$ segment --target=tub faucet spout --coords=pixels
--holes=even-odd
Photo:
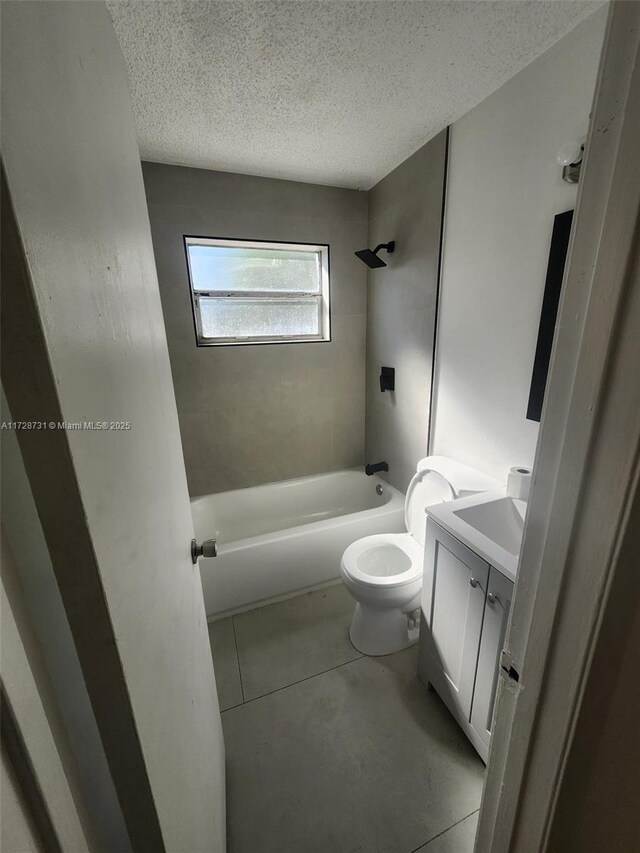
[[[380,462],[371,464],[366,464],[365,468],[365,472],[368,477],[380,471],[388,472],[389,468],[388,463],[384,461]]]

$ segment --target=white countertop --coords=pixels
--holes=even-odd
[[[519,558],[519,554],[526,509],[526,503],[508,497],[504,491],[489,491],[429,506],[425,510],[426,515],[477,554],[513,582],[516,580]],[[492,528],[495,532],[494,537],[487,534]],[[474,520],[474,524],[469,523],[463,516]]]

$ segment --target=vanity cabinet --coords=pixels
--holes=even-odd
[[[430,518],[427,523],[419,648],[419,678],[436,689],[483,759],[487,760],[498,675],[499,657],[503,644],[512,596],[513,585],[511,581]]]

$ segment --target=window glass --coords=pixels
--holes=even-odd
[[[319,334],[319,314],[317,301],[271,300],[239,299],[200,297],[200,306],[203,336],[211,338],[240,337],[296,336],[299,335],[310,336]]]
[[[315,252],[289,251],[282,250],[190,245],[189,250],[193,288],[197,291],[221,291],[320,292],[319,254]]]
[[[247,343],[273,343],[329,340],[329,251],[327,245],[288,244],[222,239],[185,237],[189,276],[196,331],[197,344],[202,346]]]

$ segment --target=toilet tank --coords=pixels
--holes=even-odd
[[[429,456],[418,461],[416,473],[412,479],[406,494],[405,503],[405,522],[407,530],[420,544],[424,546],[425,528],[425,507],[472,494],[501,488],[500,484],[492,478],[470,467],[444,456]]]

